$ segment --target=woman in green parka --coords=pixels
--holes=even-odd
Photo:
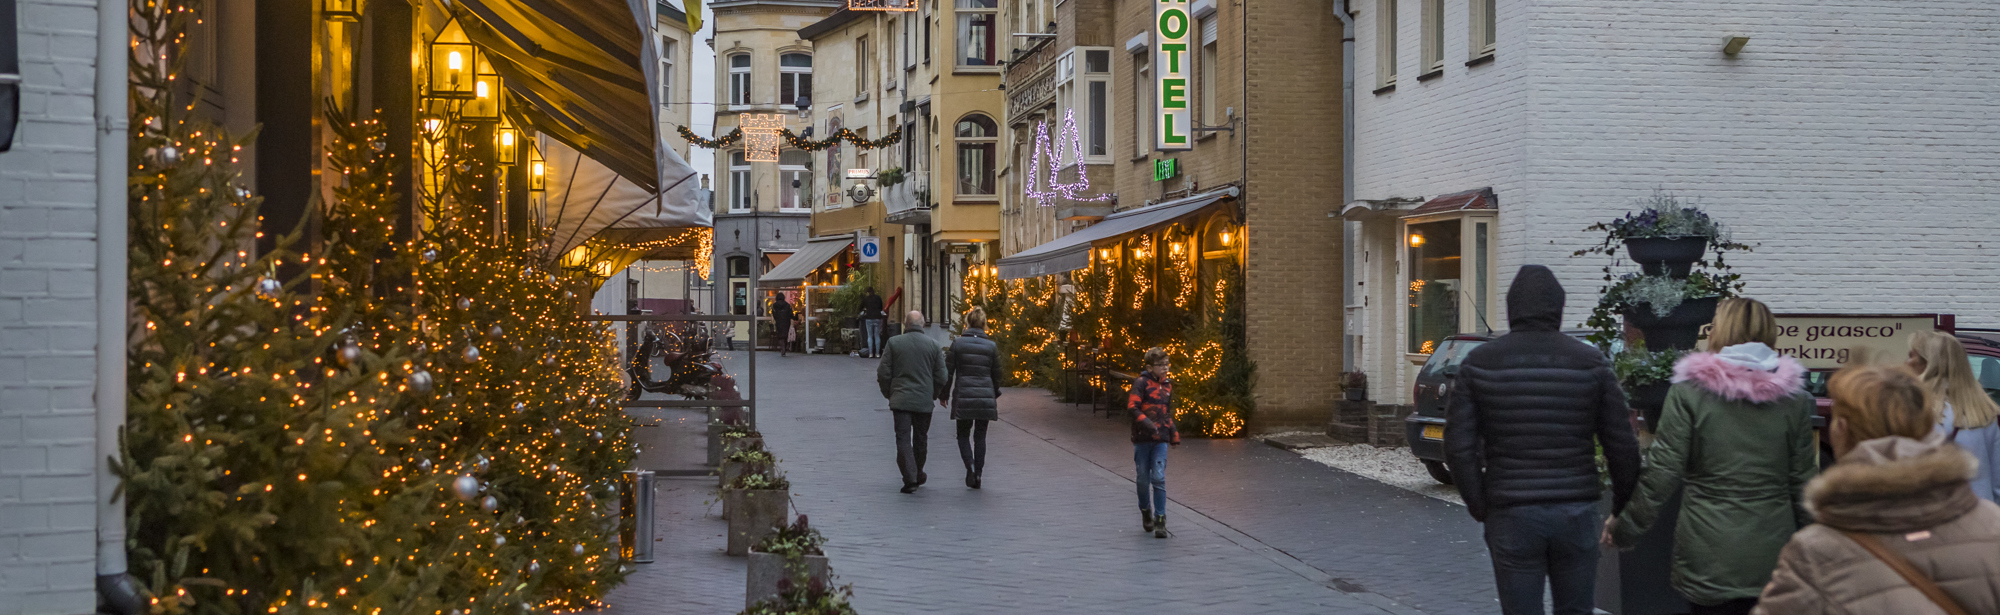
[[[1684,490],[1675,536],[1671,584],[1692,604],[1692,614],[1748,614],[1770,577],[1783,547],[1795,531],[1813,523],[1800,492],[1817,471],[1816,437],[1811,423],[1815,399],[1804,390],[1805,367],[1773,350],[1777,323],[1768,308],[1760,302],[1736,297],[1719,304],[1708,343],[1713,352],[1690,354],[1676,364],[1674,377],[1637,492],[1621,516],[1606,522],[1605,541],[1631,549],[1657,519],[1661,505],[1677,490]]]

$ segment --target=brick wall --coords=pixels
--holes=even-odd
[[[18,6],[22,71],[21,123],[11,152],[0,153],[0,613],[87,613],[93,609],[95,525],[94,478],[95,214],[93,103],[97,12],[88,0],[23,0]]]
[[[1241,21],[1248,51],[1242,134],[1248,144],[1245,199],[1247,251],[1247,341],[1251,358],[1257,363],[1256,395],[1260,420],[1276,425],[1291,417],[1313,417],[1306,421],[1323,427],[1337,395],[1336,377],[1341,370],[1342,241],[1340,220],[1327,215],[1341,208],[1342,124],[1340,112],[1343,26],[1329,3],[1316,0],[1267,0],[1244,7]],[[1231,5],[1222,7],[1225,19],[1238,8]]]

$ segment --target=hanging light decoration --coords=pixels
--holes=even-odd
[[[744,114],[741,121],[745,144],[745,161],[750,162],[779,162],[779,149],[781,141],[780,131],[785,130],[785,116],[781,114]]]
[[[847,5],[848,10],[859,11],[904,12],[913,12],[918,10],[918,0],[848,0]]]

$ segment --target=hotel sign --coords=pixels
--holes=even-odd
[[[1190,150],[1190,117],[1188,99],[1188,86],[1191,69],[1190,43],[1194,38],[1194,24],[1186,0],[1155,0],[1156,16],[1152,69],[1155,81],[1156,106],[1155,121],[1156,151]]]

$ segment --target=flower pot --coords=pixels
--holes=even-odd
[[[723,461],[718,467],[717,471],[719,478],[718,483],[718,487],[726,487],[736,479],[741,474],[746,462],[738,461]]]
[[[1645,422],[1645,429],[1649,432],[1655,431],[1663,409],[1664,399],[1672,387],[1671,381],[1660,381],[1628,388],[1628,406],[1640,410]]]
[[[1646,275],[1667,275],[1676,279],[1685,279],[1690,273],[1693,264],[1701,259],[1710,241],[1707,237],[1696,236],[1692,237],[1633,238],[1624,240],[1628,255],[1634,262],[1639,264]]]
[[[1698,342],[1701,327],[1710,323],[1714,317],[1719,297],[1684,300],[1664,318],[1655,315],[1650,306],[1642,304],[1627,310],[1625,315],[1627,322],[1642,332],[1647,348],[1654,350],[1693,350]]]
[[[719,465],[724,454],[723,447],[724,443],[721,436],[726,428],[720,425],[710,424],[707,428],[707,465],[714,466]]]
[[[737,556],[747,555],[750,547],[772,532],[773,528],[786,520],[788,511],[788,491],[781,489],[728,489],[723,492],[727,521],[727,554]]]
[[[787,559],[782,555],[752,551],[748,556],[745,595],[746,609],[760,601],[777,597],[779,581],[791,577],[792,571],[788,570]],[[806,579],[793,579],[794,584],[817,579],[827,586],[831,586],[831,575],[827,557],[823,555],[803,555],[801,559],[805,569]]]
[[[1367,398],[1367,389],[1360,387],[1352,387],[1344,389],[1345,399],[1349,401],[1365,401]]]

